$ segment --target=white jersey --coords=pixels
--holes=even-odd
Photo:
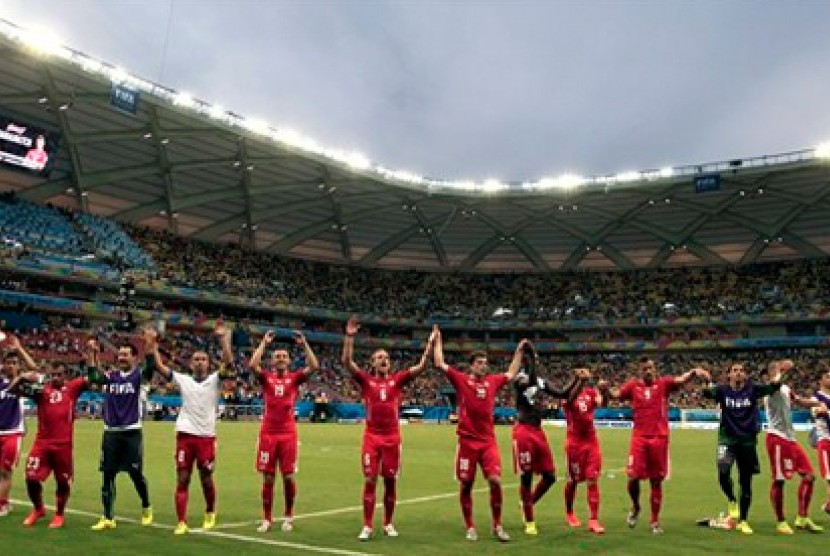
[[[796,441],[796,436],[792,418],[792,392],[788,385],[782,385],[779,390],[766,397],[764,401],[766,412],[768,425],[767,432],[789,440]]]
[[[190,375],[177,372],[172,372],[173,381],[180,389],[182,404],[175,426],[175,431],[203,437],[215,437],[218,405],[218,396],[219,376],[218,372],[212,372],[203,382],[198,382]]]
[[[812,412],[815,419],[815,428],[818,436],[818,440],[830,440],[830,416],[820,416],[816,415],[817,408],[813,408]],[[813,398],[812,396],[812,401],[820,402],[826,404],[830,403],[830,395],[826,394],[823,392],[817,392]]]

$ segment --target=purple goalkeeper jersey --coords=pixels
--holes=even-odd
[[[18,434],[24,432],[25,423],[23,417],[23,399],[7,391],[12,382],[3,377],[0,377],[0,435]]]
[[[102,386],[101,390],[104,395],[104,409],[103,413],[106,430],[124,430],[141,428],[142,408],[141,383],[142,375],[140,367],[125,374],[118,370],[113,370],[105,373],[106,381]]]

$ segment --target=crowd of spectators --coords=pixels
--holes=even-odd
[[[830,357],[825,351],[809,349],[789,349],[785,350],[759,350],[747,352],[711,351],[649,354],[657,363],[663,374],[676,375],[698,365],[712,370],[716,380],[722,380],[729,362],[744,361],[754,378],[772,360],[791,357],[795,362],[795,368],[786,379],[798,393],[809,394],[815,389],[819,364],[830,364]],[[130,341],[141,349],[143,344],[137,333],[129,334],[110,326],[89,329],[76,327],[67,322],[56,326],[45,326],[40,330],[18,333],[22,343],[39,361],[60,360],[80,366],[85,340],[95,336],[104,347],[103,361],[113,363],[116,346],[123,341]],[[586,365],[591,368],[595,380],[604,379],[613,385],[637,375],[637,363],[642,353],[608,353],[592,355],[541,355],[539,374],[560,385],[569,380],[573,368]],[[303,388],[302,397],[310,401],[322,393],[334,402],[360,402],[359,389],[340,364],[340,344],[317,344],[313,346],[322,367]],[[247,366],[253,345],[235,345],[235,362],[224,372],[223,397],[226,403],[243,405],[256,404],[261,397],[259,384]],[[186,368],[190,354],[197,350],[205,350],[218,362],[220,353],[218,342],[210,335],[181,330],[169,330],[163,337],[161,349],[179,368]],[[452,389],[442,372],[429,365],[427,370],[406,388],[403,405],[432,406],[450,406]],[[699,385],[690,385],[672,398],[672,405],[682,408],[709,407],[710,403],[701,397]],[[402,369],[413,365],[420,356],[419,352],[392,350],[390,354],[395,368]],[[491,353],[490,358],[490,372],[504,372],[510,359],[510,353]],[[158,394],[175,394],[174,387],[157,376],[152,383],[152,392]],[[465,354],[447,353],[447,361],[462,368],[466,365]],[[513,405],[511,389],[505,388],[496,402],[501,406]],[[355,358],[359,365],[367,365],[371,351],[358,349]],[[301,350],[286,345],[292,353],[294,367],[303,365]]]
[[[625,318],[646,322],[653,317],[689,317],[811,312],[820,313],[830,309],[830,267],[824,259],[730,267],[659,269],[612,272],[585,272],[493,275],[382,270],[318,263],[245,250],[235,245],[210,244],[147,229],[128,228],[133,237],[155,259],[160,277],[170,284],[235,295],[270,304],[285,303],[390,317],[467,319],[477,321],[502,317],[535,320],[589,320],[610,321]]]
[[[288,304],[368,315],[422,319],[460,319],[478,321],[502,318],[529,321],[561,321],[588,320],[610,323],[624,318],[646,324],[655,318],[762,315],[767,314],[826,314],[830,308],[830,268],[826,258],[730,267],[702,267],[602,272],[566,272],[510,274],[431,273],[412,270],[384,270],[313,262],[243,249],[237,245],[205,243],[164,232],[120,224],[105,219],[25,202],[7,194],[0,201],[5,220],[0,219],[0,233],[17,247],[0,248],[0,257],[31,248],[47,250],[51,236],[40,231],[45,227],[56,232],[60,242],[71,241],[76,248],[90,242],[86,249],[95,253],[97,244],[107,243],[96,262],[112,261],[112,268],[123,272],[129,261],[142,263],[131,270],[151,281],[241,297],[263,305]]]

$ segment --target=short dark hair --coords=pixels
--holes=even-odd
[[[483,351],[479,350],[478,350],[471,352],[471,353],[469,357],[469,364],[473,364],[476,359],[482,358],[486,359],[487,357],[487,353]]]
[[[17,351],[10,351],[5,353],[3,357],[3,361],[7,361],[13,359],[15,359],[20,360],[20,356]]]
[[[68,371],[68,366],[63,362],[59,361],[55,361],[51,363],[51,370],[54,371],[60,371],[67,375]]]
[[[128,348],[130,351],[132,356],[138,356],[138,350],[135,345],[129,342],[124,342],[120,344],[119,343],[118,348],[119,350],[123,348]]]
[[[652,359],[648,356],[641,356],[639,360],[640,365],[641,364],[644,364],[651,360]]]

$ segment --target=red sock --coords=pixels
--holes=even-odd
[[[206,505],[206,512],[211,513],[215,512],[216,496],[216,490],[212,475],[202,482],[202,487]]]
[[[37,481],[28,480],[26,481],[27,491],[29,497],[32,502],[33,506],[36,510],[43,510],[44,506],[42,496],[42,483]]]
[[[396,503],[396,479],[392,478],[384,478],[384,526],[392,523],[392,520]]]
[[[590,519],[594,520],[598,519],[598,510],[600,502],[600,494],[598,484],[596,481],[590,481],[587,486],[587,497],[590,513]]]
[[[297,488],[296,483],[293,478],[288,479],[284,479],[283,485],[284,487],[284,500],[285,504],[284,517],[293,517],[293,511],[294,503],[296,496]]]
[[[178,522],[182,523],[186,521],[188,498],[188,486],[177,485],[175,495],[175,503]]]
[[[2,507],[9,503],[7,498],[0,498],[0,507]]]
[[[501,521],[503,497],[502,489],[500,483],[490,483],[490,503],[492,518],[492,523],[494,528],[501,525]]]
[[[775,513],[777,521],[780,522],[785,520],[784,509],[784,485],[783,481],[772,481],[770,488],[770,500]]]
[[[466,529],[475,528],[472,516],[473,512],[472,487],[472,483],[461,483],[460,492],[460,502]]]
[[[261,494],[263,513],[263,519],[269,521],[269,522],[273,520],[272,512],[273,502],[274,483],[262,482]]]
[[[662,502],[662,481],[652,481],[651,486],[650,504],[651,506],[651,523],[659,523],[659,518]]]
[[[577,482],[569,480],[566,484],[564,490],[566,513],[571,515],[573,512],[573,507],[576,493],[577,489]]]
[[[525,522],[534,522],[533,496],[531,490],[524,485],[520,485],[519,490],[523,514]]]
[[[371,528],[373,527],[373,517],[376,500],[376,482],[365,481],[364,485],[363,494],[363,504],[364,526]]]
[[[798,515],[801,517],[807,517],[810,504],[813,492],[814,480],[811,478],[802,477],[798,490]]]
[[[70,483],[61,481],[57,483],[56,496],[56,516],[63,516],[65,508],[69,498],[71,489]]]

